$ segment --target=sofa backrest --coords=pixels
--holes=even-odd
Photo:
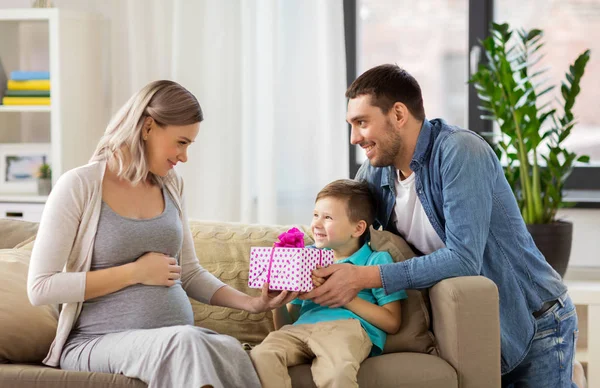
[[[248,283],[250,247],[271,247],[280,234],[294,226],[274,226],[234,223],[199,221],[190,221],[189,225],[193,235],[196,252],[201,265],[231,287],[253,296],[261,295],[259,289],[249,288]],[[259,343],[274,329],[272,312],[254,314],[228,308],[207,305],[191,300],[196,324],[218,332],[232,336],[244,343],[255,344]],[[305,233],[305,245],[309,245],[314,242],[310,236],[306,227],[296,226]]]
[[[199,221],[190,220],[189,225],[193,236],[196,253],[202,266],[232,287],[250,295],[258,296],[261,290],[248,288],[249,256],[251,247],[271,247],[279,235],[294,226],[270,225],[257,225],[238,223]],[[255,344],[259,343],[274,329],[272,312],[253,314],[243,311],[203,304],[190,299],[194,313],[195,324],[232,336],[244,343]],[[402,302],[402,325],[399,333],[389,336],[383,353],[405,351],[438,354],[431,328],[429,300],[427,290],[406,290],[410,298]],[[14,220],[0,220],[0,248],[11,248],[17,246],[30,251],[39,224],[29,222]],[[397,262],[415,256],[403,239],[388,232],[371,231],[373,250],[387,250]],[[314,243],[307,226],[296,226],[305,233],[305,246]]]
[[[292,226],[273,226],[218,222],[190,221],[196,252],[201,265],[223,281],[234,288],[251,295],[259,295],[260,290],[248,288],[249,260],[250,246],[272,246],[278,236]],[[402,302],[402,322],[400,331],[396,334],[389,335],[383,353],[402,352],[410,352],[427,353],[437,355],[438,351],[431,329],[430,308],[427,290],[406,290],[409,298]],[[226,308],[205,305],[192,300],[196,324],[236,338],[242,342],[253,344],[259,343],[273,330],[272,313],[251,314],[246,312]],[[372,248],[389,252],[395,261],[402,261],[416,256],[401,237],[385,232],[371,230]],[[307,226],[296,226],[305,232],[305,245],[314,243]]]
[[[0,249],[10,249],[29,239],[34,237],[37,232],[40,223],[38,223],[6,218],[0,218]]]
[[[401,302],[401,327],[398,333],[388,336],[384,348],[384,353],[404,352],[426,353],[439,356],[439,351],[432,331],[431,314],[431,307],[428,289],[419,290],[410,289],[406,291],[408,298]],[[372,226],[370,230],[371,240],[371,248],[376,251],[388,251],[395,262],[399,262],[414,258],[415,254],[405,240],[399,236],[387,231],[374,230]]]

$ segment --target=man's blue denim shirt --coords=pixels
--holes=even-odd
[[[402,262],[380,266],[382,282],[387,293],[405,289],[427,288],[448,277],[482,275],[492,280],[499,288],[501,340],[501,369],[503,374],[509,372],[522,361],[529,349],[536,329],[536,323],[532,313],[539,310],[544,302],[556,299],[567,291],[559,276],[547,263],[535,245],[521,215],[516,201],[497,157],[489,145],[474,132],[448,125],[441,119],[424,120],[410,167],[415,174],[415,189],[429,220],[446,247],[430,254]],[[397,233],[391,217],[395,204],[395,167],[372,168],[367,159],[357,174],[356,179],[367,181],[376,198],[377,205],[375,226]]]

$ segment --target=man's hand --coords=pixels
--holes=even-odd
[[[269,284],[265,282],[261,291],[261,296],[252,298],[250,303],[251,307],[248,311],[255,313],[263,312],[275,309],[285,305],[298,297],[299,293],[297,292],[281,291],[269,291]]]
[[[316,278],[327,278],[326,282],[308,293],[299,296],[303,300],[310,299],[315,303],[333,308],[344,306],[355,298],[361,289],[375,287],[378,281],[381,288],[381,283],[379,273],[379,268],[375,266],[365,267],[361,267],[349,264],[333,264],[326,268],[315,269],[312,275]]]

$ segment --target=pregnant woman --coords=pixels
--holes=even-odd
[[[149,84],[133,96],[111,121],[89,164],[72,170],[61,176],[47,201],[32,254],[28,282],[28,294],[33,305],[62,304],[56,336],[44,363],[70,370],[120,374],[142,380],[151,387],[261,387],[248,355],[234,338],[195,326],[189,297],[205,303],[257,312],[267,311],[285,305],[297,295],[283,292],[273,297],[264,287],[260,297],[251,297],[227,286],[201,267],[196,256],[186,216],[182,180],[172,168],[178,163],[187,161],[187,149],[197,136],[203,116],[199,103],[191,93],[174,81],[157,81]]]

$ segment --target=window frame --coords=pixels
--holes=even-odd
[[[347,89],[358,76],[357,71],[357,47],[357,0],[343,0],[344,24],[345,45],[346,55],[346,73]],[[349,143],[349,176],[352,180],[360,168],[360,164],[356,162],[356,146]],[[351,135],[351,126],[349,123],[348,126],[349,140]]]

